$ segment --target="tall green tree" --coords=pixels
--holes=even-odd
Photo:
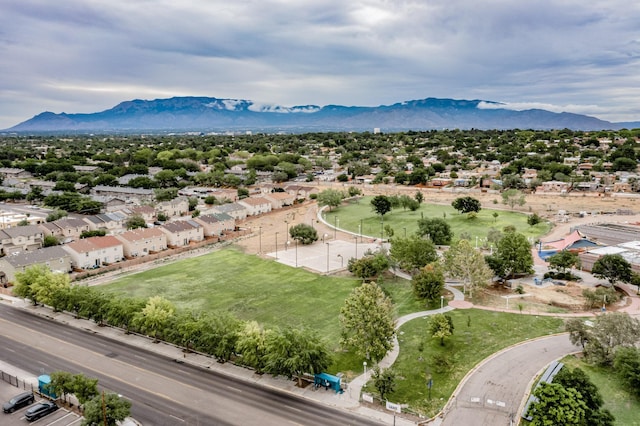
[[[534,395],[537,399],[530,407],[528,413],[532,418],[530,424],[533,426],[570,425],[581,426],[585,424],[588,410],[586,404],[578,391],[572,388],[565,388],[561,384],[544,382],[534,391]]]
[[[393,393],[396,387],[396,375],[391,368],[387,368],[381,371],[381,369],[377,365],[373,368],[372,377],[374,386],[379,393],[382,401],[386,400],[389,395]]]
[[[355,276],[364,280],[371,280],[377,277],[384,272],[388,270],[391,265],[388,256],[384,253],[380,251],[373,253],[369,253],[359,259],[351,258],[348,261],[348,271],[352,273]]]
[[[424,239],[414,235],[404,238],[394,238],[391,240],[390,257],[403,269],[409,271],[413,271],[423,267],[430,263],[435,261],[438,257],[434,243],[429,239]]]
[[[607,254],[597,259],[592,268],[591,273],[598,278],[608,280],[611,285],[615,285],[619,281],[629,283],[632,277],[632,272],[630,263],[619,254]]]
[[[577,254],[566,250],[562,250],[551,256],[546,260],[548,260],[550,269],[558,270],[558,273],[564,274],[573,267],[579,266],[580,262],[579,258]]]
[[[512,230],[507,230],[497,244],[497,247],[493,255],[486,258],[487,262],[497,275],[506,278],[510,278],[517,274],[528,274],[533,273],[533,260],[530,243],[524,235]]]
[[[318,240],[318,235],[316,229],[312,226],[305,224],[301,223],[295,225],[290,228],[289,232],[292,239],[304,245],[312,244],[314,242]]]
[[[240,331],[236,345],[236,350],[241,356],[241,362],[255,369],[257,373],[263,373],[266,362],[265,358],[266,352],[266,331],[255,321],[250,321],[244,324],[244,328]]]
[[[134,321],[139,330],[154,338],[162,335],[170,319],[175,314],[175,308],[173,304],[162,296],[155,296],[150,298],[149,298],[145,306],[136,316]]]
[[[82,426],[115,426],[130,416],[131,408],[131,402],[113,393],[105,393],[95,396],[84,405]]]
[[[390,198],[384,195],[376,195],[371,201],[372,208],[375,213],[382,217],[387,213],[392,210],[392,204]]]
[[[428,327],[430,335],[434,338],[440,339],[440,345],[444,347],[445,338],[449,337],[453,334],[454,330],[454,326],[451,317],[444,314],[441,313],[430,316],[429,321]]]
[[[465,291],[468,289],[471,298],[473,294],[473,290],[485,287],[490,283],[493,273],[487,264],[481,252],[474,248],[468,240],[459,240],[451,246],[444,256],[445,261],[444,266],[445,272],[452,278],[462,281]]]
[[[579,328],[573,321],[571,324],[570,337],[574,343],[578,342],[584,345],[584,354],[589,361],[596,363],[600,365],[609,366],[613,364],[616,352],[622,348],[627,347],[634,347],[640,340],[640,322],[638,319],[631,317],[626,313],[616,312],[610,312],[596,317],[592,327]]]
[[[449,224],[445,219],[439,218],[424,218],[418,220],[418,229],[417,234],[421,237],[427,237],[437,245],[449,245],[453,237],[453,232]]]
[[[511,188],[503,191],[501,195],[503,200],[503,204],[508,205],[513,209],[516,205],[523,206],[526,202],[525,196],[521,191],[517,189]]]
[[[317,199],[318,205],[323,206],[329,206],[330,211],[334,208],[339,206],[344,198],[343,192],[333,189],[327,189],[318,193]]]
[[[364,357],[369,360],[379,361],[392,347],[395,334],[395,321],[393,317],[393,306],[391,301],[376,283],[364,283],[351,292],[340,311],[341,333],[341,344],[347,348],[354,350],[356,354]]]
[[[481,204],[479,200],[469,196],[464,197],[459,197],[454,200],[451,205],[455,209],[462,214],[472,212],[479,212],[481,209]]]
[[[440,265],[436,262],[432,262],[420,270],[417,274],[413,275],[411,280],[412,284],[413,292],[417,299],[425,301],[428,303],[436,300],[440,298],[445,283],[444,274]]]

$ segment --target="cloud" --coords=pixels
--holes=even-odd
[[[450,0],[321,0],[240,0],[233,2],[218,0],[169,0],[109,1],[66,0],[58,3],[44,0],[23,0],[0,5],[0,100],[0,128],[9,127],[42,111],[90,112],[102,110],[128,99],[188,95],[253,100],[257,103],[276,105],[380,105],[430,97],[488,100],[512,104],[559,105],[573,112],[583,111],[607,119],[640,119],[637,100],[640,93],[640,40],[637,29],[640,8],[624,0],[541,0],[537,2]]]

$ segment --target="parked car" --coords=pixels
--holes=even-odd
[[[33,421],[41,418],[55,411],[59,408],[55,403],[50,401],[39,403],[35,405],[28,409],[25,413],[25,418],[29,421]]]
[[[18,409],[31,404],[35,401],[34,393],[30,392],[24,392],[14,397],[7,402],[3,406],[3,411],[6,413],[11,413]]]

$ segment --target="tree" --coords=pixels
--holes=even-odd
[[[53,273],[45,265],[35,265],[28,268],[23,272],[16,272],[16,279],[17,283],[12,291],[17,296],[30,299],[34,305],[40,303],[50,305],[56,292],[70,287],[70,283],[69,276],[62,273]]]
[[[450,277],[461,280],[464,286],[465,292],[468,288],[471,298],[474,289],[484,287],[490,282],[493,274],[486,262],[481,252],[472,247],[471,243],[467,240],[460,240],[451,246],[444,256],[445,261],[444,264],[445,271]]]
[[[348,261],[348,271],[352,273],[355,276],[364,280],[370,280],[377,277],[385,271],[389,269],[390,265],[388,257],[382,252],[378,252],[371,254],[367,254],[359,259],[351,258]]]
[[[417,234],[421,237],[427,236],[435,245],[449,245],[453,237],[453,233],[450,226],[445,219],[437,218],[424,218],[419,220],[418,221],[418,229]]]
[[[162,296],[156,296],[149,298],[145,306],[135,317],[134,322],[139,329],[143,332],[154,338],[162,334],[170,318],[174,315],[175,311],[173,304]]]
[[[421,268],[434,261],[438,258],[434,243],[428,239],[419,238],[418,236],[412,236],[405,238],[395,238],[391,239],[390,257],[397,262],[400,268],[411,271]]]
[[[126,222],[126,229],[130,230],[140,228],[145,228],[147,227],[145,219],[140,215],[136,214],[128,218]]]
[[[327,189],[319,193],[317,197],[318,205],[323,206],[329,206],[330,211],[335,207],[339,206],[344,198],[344,194],[340,191],[333,189]]]
[[[411,279],[414,295],[420,300],[426,301],[427,303],[432,302],[440,298],[445,283],[444,276],[442,269],[438,263],[433,262],[427,265],[416,274]]]
[[[454,328],[453,323],[451,317],[441,313],[435,314],[430,317],[429,322],[428,328],[430,335],[434,338],[440,339],[440,345],[444,347],[444,339],[449,336],[453,335]]]
[[[46,386],[48,386],[47,390],[52,393],[56,395],[62,399],[66,401],[66,395],[73,393],[73,374],[63,371],[55,371],[50,374],[50,383]]]
[[[103,391],[102,395],[97,395],[86,403],[84,407],[82,426],[116,426],[130,415],[131,402],[113,393],[104,393]]]
[[[620,348],[629,347],[634,347],[640,340],[640,321],[631,317],[626,313],[612,312],[597,316],[592,327],[580,329],[574,322],[571,322],[570,339],[574,342],[579,341],[583,344],[585,357],[590,361],[605,366],[613,364],[615,354]]]
[[[258,374],[261,374],[264,370],[265,366],[266,344],[266,333],[256,321],[250,321],[245,324],[243,330],[240,331],[236,345],[236,350],[241,356],[242,363],[255,369]]]
[[[464,197],[460,197],[455,199],[452,203],[452,207],[462,214],[472,212],[479,212],[481,209],[481,204],[479,200],[469,196]]]
[[[510,278],[517,274],[529,274],[533,272],[533,260],[530,243],[524,235],[509,229],[497,243],[497,248],[493,255],[486,258],[487,262],[497,275],[504,278]]]
[[[270,330],[266,333],[265,346],[266,351],[265,360],[265,370],[273,374],[286,376],[290,378],[296,376],[301,387],[302,374],[306,373],[317,374],[326,369],[331,363],[331,357],[325,345],[316,332],[308,329],[285,328],[284,330]]]
[[[580,261],[577,254],[566,250],[563,250],[551,256],[547,260],[549,263],[549,267],[557,271],[561,274],[565,274],[568,270],[579,265]]]
[[[423,202],[424,198],[424,196],[421,191],[417,191],[414,196],[414,199],[420,204]]]
[[[572,371],[569,367],[565,366],[554,377],[553,382],[561,385],[565,388],[572,388],[576,390],[586,405],[587,409],[585,425],[602,426],[613,426],[615,418],[608,410],[602,408],[604,401],[597,387],[589,378],[583,370],[575,367]]]
[[[52,235],[46,235],[43,240],[43,247],[48,247],[55,246],[59,244],[58,238]]]
[[[577,318],[573,318],[568,320],[565,324],[565,329],[569,334],[570,340],[573,345],[577,345],[579,344],[584,351],[589,335],[589,331],[583,319]]]
[[[618,281],[627,282],[631,281],[632,275],[631,267],[630,263],[619,254],[606,254],[597,260],[592,267],[591,273],[598,278],[603,279],[607,279],[611,285],[615,285]]]
[[[88,401],[97,395],[98,395],[98,379],[94,378],[89,378],[81,374],[74,374],[72,381],[72,391],[75,396],[79,401],[80,405],[84,405]]]
[[[528,225],[533,226],[534,226],[542,222],[542,218],[536,213],[533,213],[527,217],[527,221]]]
[[[578,391],[572,388],[565,388],[561,384],[542,382],[533,393],[537,400],[531,404],[528,413],[532,419],[530,423],[533,426],[561,425],[565,426],[572,425],[580,426],[586,423],[586,415],[588,410],[586,404]]]
[[[512,188],[507,190],[502,193],[503,204],[508,205],[513,209],[516,205],[523,206],[526,202],[524,194],[520,191]]]
[[[392,205],[390,200],[388,196],[383,195],[379,195],[374,197],[371,201],[372,208],[374,212],[382,217],[392,209]]]
[[[301,223],[290,227],[289,233],[292,239],[297,241],[304,245],[312,244],[314,242],[318,240],[318,235],[316,229],[312,226],[305,224]]]
[[[341,344],[350,349],[354,350],[356,354],[364,357],[369,360],[379,361],[392,347],[395,333],[392,302],[376,283],[364,283],[351,292],[340,311],[341,333]]]
[[[396,382],[396,376],[391,368],[387,368],[381,371],[377,365],[373,368],[372,377],[374,386],[379,393],[382,401],[386,400],[387,396],[395,391]]]
[[[615,353],[614,364],[614,370],[626,387],[638,397],[640,394],[640,350],[635,347],[625,347],[620,349]]]

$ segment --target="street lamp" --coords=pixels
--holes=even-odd
[[[280,232],[275,232],[275,255],[276,261],[278,258],[278,245],[277,241],[278,233]]]
[[[441,295],[441,308],[439,309],[443,309],[443,306],[444,296]]]
[[[354,236],[355,242],[355,258],[357,261],[358,257],[358,237],[356,236]]]
[[[286,219],[285,221],[286,227],[286,241],[287,241],[285,245],[285,251],[287,250],[287,246],[289,243],[289,225],[288,227],[289,223]]]
[[[327,273],[329,273],[329,244],[330,243],[326,242],[327,250]]]
[[[365,379],[366,381],[367,367],[367,362],[365,361],[363,362],[364,374]]]
[[[328,234],[326,233],[324,233],[322,238],[322,242],[324,243],[326,238],[328,237]]]

